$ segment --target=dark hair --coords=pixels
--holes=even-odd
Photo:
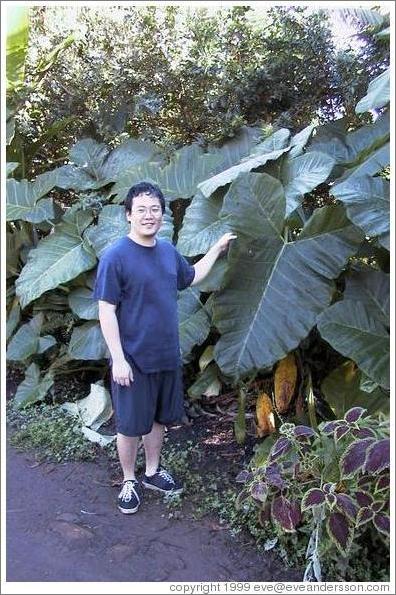
[[[149,182],[142,181],[136,184],[131,187],[128,192],[126,198],[124,202],[126,212],[130,213],[132,208],[133,198],[141,194],[146,194],[158,198],[161,204],[162,212],[165,213],[165,199],[162,192],[158,186]]]

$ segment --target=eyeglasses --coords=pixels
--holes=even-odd
[[[136,208],[133,212],[140,216],[147,214],[147,212],[151,212],[149,213],[156,217],[163,215],[162,214],[162,208],[159,206],[154,206],[150,208],[140,207]]]

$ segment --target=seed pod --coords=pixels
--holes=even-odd
[[[257,436],[262,437],[272,433],[276,431],[275,424],[275,420],[273,411],[273,407],[271,399],[264,391],[258,395],[256,403],[256,412],[258,424],[257,425]]]
[[[275,373],[274,383],[275,401],[276,408],[280,414],[286,413],[294,394],[297,380],[297,367],[295,357],[293,353],[290,353],[278,363]]]

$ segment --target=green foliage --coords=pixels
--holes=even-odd
[[[33,408],[16,410],[9,406],[7,410],[7,421],[13,429],[10,441],[12,445],[23,450],[35,449],[35,455],[38,461],[51,461],[60,462],[74,460],[93,460],[97,454],[97,448],[86,440],[81,431],[78,418],[72,423],[70,416],[63,412],[57,407],[41,404]]]
[[[28,88],[27,102],[18,113],[19,133],[25,141],[42,138],[41,146],[34,140],[36,160],[30,164],[34,172],[43,167],[48,159],[58,159],[66,155],[67,147],[83,135],[112,143],[124,133],[174,147],[193,142],[221,141],[232,136],[240,126],[279,121],[280,125],[302,129],[319,110],[325,119],[330,119],[346,105],[356,105],[361,89],[367,87],[367,69],[375,77],[375,62],[384,61],[384,55],[374,49],[366,55],[355,48],[350,48],[348,56],[353,65],[344,66],[346,60],[338,59],[331,35],[329,20],[333,14],[329,11],[308,12],[304,7],[277,7],[266,10],[242,6],[227,8],[161,6],[143,7],[31,7],[30,41],[26,67]],[[45,134],[55,126],[64,126],[62,136],[55,130],[49,138]],[[50,78],[42,64],[48,63],[47,53],[52,57]],[[377,48],[382,42],[372,36],[369,48]],[[41,77],[39,88],[33,84],[39,73]],[[65,43],[71,34],[75,36],[72,45]],[[57,53],[56,48],[62,44],[62,51]],[[352,85],[348,77],[355,77]]]

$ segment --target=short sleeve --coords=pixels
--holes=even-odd
[[[110,253],[105,253],[100,260],[97,270],[93,295],[94,299],[106,301],[116,306],[120,302],[121,296],[121,270],[119,262],[115,255]]]
[[[194,279],[195,275],[195,268],[191,265],[188,262],[177,250],[175,250],[177,263],[177,289],[182,290],[190,286]]]

